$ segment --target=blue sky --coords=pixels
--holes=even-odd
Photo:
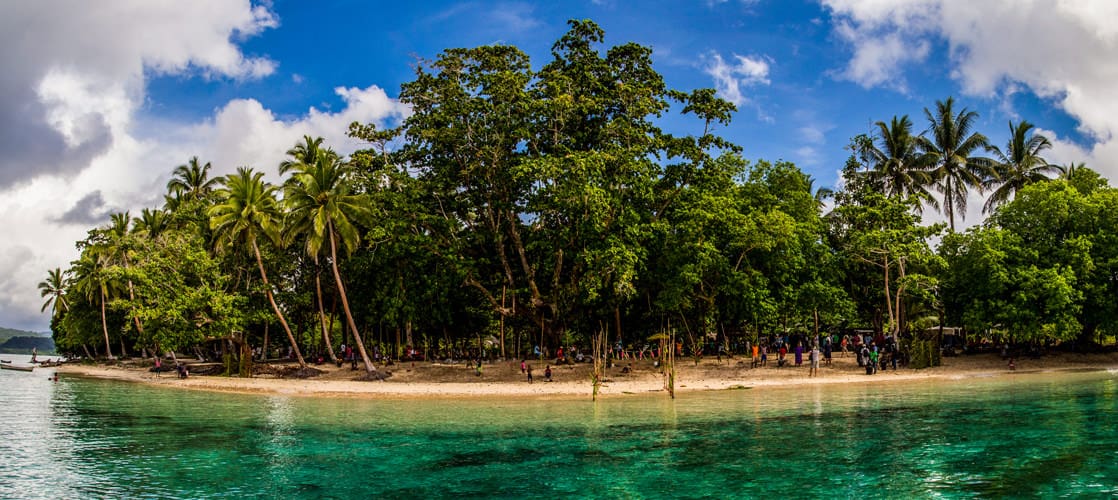
[[[351,121],[397,124],[409,111],[395,99],[418,59],[434,59],[442,49],[498,43],[516,45],[530,55],[536,69],[547,63],[551,44],[565,32],[567,19],[592,19],[606,31],[606,46],[634,42],[654,48],[654,63],[672,89],[713,87],[740,107],[732,123],[718,132],[743,147],[746,158],[793,161],[823,185],[834,185],[850,138],[895,115],[909,114],[919,131],[927,126],[922,111],[949,96],[980,114],[979,129],[1000,146],[1007,137],[1007,121],[1030,120],[1055,142],[1047,158],[1056,164],[1082,160],[1112,180],[1118,173],[1118,95],[1112,89],[1118,62],[1118,2],[1037,0],[720,0],[623,2],[619,0],[422,2],[195,0],[118,0],[111,2],[41,0],[0,4],[0,61],[7,71],[0,83],[0,220],[10,236],[0,241],[0,326],[45,330],[49,321],[35,286],[52,267],[66,267],[78,255],[72,244],[114,212],[158,205],[172,169],[194,155],[213,163],[216,176],[247,164],[267,171],[272,181],[284,151],[305,134],[322,136],[343,154],[360,146],[343,134]],[[667,115],[661,126],[675,133],[694,132],[694,122]],[[980,223],[980,195],[976,193],[965,223]]]

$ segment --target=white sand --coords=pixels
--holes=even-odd
[[[364,372],[324,365],[316,367],[325,371],[320,377],[308,379],[282,379],[266,376],[248,378],[194,375],[180,380],[173,372],[156,374],[143,369],[116,366],[69,364],[56,369],[61,373],[82,376],[130,381],[168,387],[240,393],[351,397],[469,397],[477,396],[557,398],[562,397],[589,397],[592,390],[588,365],[552,367],[554,382],[543,382],[545,363],[533,362],[535,382],[529,385],[516,362],[485,364],[480,378],[464,364],[405,363],[380,369],[393,373],[386,381],[358,381],[353,379]],[[1085,369],[1118,369],[1118,354],[1061,354],[1036,359],[1016,359],[1016,372],[1009,371],[1005,361],[993,354],[945,358],[943,366],[921,370],[883,371],[867,377],[851,355],[835,358],[832,366],[822,366],[818,377],[808,378],[808,366],[776,368],[773,362],[766,367],[751,369],[747,358],[718,361],[709,357],[696,367],[690,358],[677,361],[676,391],[715,390],[737,387],[765,387],[816,384],[879,383],[942,379],[955,379]],[[622,374],[620,366],[608,370],[600,396],[610,397],[663,391],[665,378],[648,361],[636,362],[633,374]]]

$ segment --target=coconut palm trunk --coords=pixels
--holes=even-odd
[[[251,243],[265,287],[266,295],[273,309],[285,331],[288,337],[301,368],[306,368],[306,363],[303,357],[292,332],[283,314],[274,299],[270,284],[263,265],[262,257],[255,239],[251,239]]]
[[[333,349],[330,335],[324,310],[323,298],[320,276],[316,269],[315,279],[317,302],[320,320],[323,336],[331,362],[337,363],[337,358]],[[315,259],[316,268],[319,262],[316,254]]]
[[[327,230],[329,235],[333,272],[348,324],[366,368],[366,371],[370,374],[374,373],[376,369],[368,356],[362,339],[357,329],[349,306],[347,297],[337,264],[337,256],[333,222],[329,220]]]
[[[106,309],[105,307],[106,297],[105,291],[103,287],[105,285],[101,285],[100,291],[101,305],[101,317],[104,337],[106,344],[106,354],[108,359],[115,359],[111,352],[111,344],[107,328]]]

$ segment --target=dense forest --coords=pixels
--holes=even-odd
[[[449,49],[420,65],[398,96],[413,112],[394,129],[354,123],[349,134],[368,146],[345,158],[317,138],[305,137],[279,166],[243,167],[223,178],[209,177],[210,164],[195,157],[173,170],[163,206],[115,215],[76,244],[82,254],[66,269],[51,270],[40,286],[59,350],[92,357],[217,348],[232,358],[249,359],[252,349],[267,345],[303,363],[312,355],[336,359],[339,344],[354,346],[370,373],[377,356],[400,357],[413,349],[428,356],[472,348],[500,358],[571,345],[589,346],[594,335],[604,335],[608,344],[638,345],[669,329],[694,353],[718,344],[732,350],[770,334],[836,334],[860,328],[904,340],[901,345],[938,341],[942,326],[962,327],[974,338],[1038,345],[1111,343],[1118,328],[1118,193],[1086,165],[1051,166],[1042,156],[1051,145],[1029,122],[1009,123],[1010,141],[997,147],[976,129],[977,115],[951,98],[937,102],[917,118],[893,117],[851,140],[839,190],[824,189],[790,162],[747,161],[748,147],[723,140],[717,130],[730,126],[735,107],[710,89],[670,90],[653,66],[650,48],[631,43],[606,48],[603,31],[590,21],[577,21],[553,46],[551,60],[537,69],[523,51],[507,45]],[[987,222],[962,233],[954,229],[966,209],[968,190],[986,194]],[[691,121],[692,134],[674,134],[658,127],[668,113]],[[941,211],[948,224],[921,225],[923,210]],[[261,169],[278,168],[282,184],[268,184]]]

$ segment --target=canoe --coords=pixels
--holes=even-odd
[[[29,372],[33,371],[34,367],[32,366],[19,366],[8,364],[0,364],[0,369],[9,370],[13,370],[20,371]]]

